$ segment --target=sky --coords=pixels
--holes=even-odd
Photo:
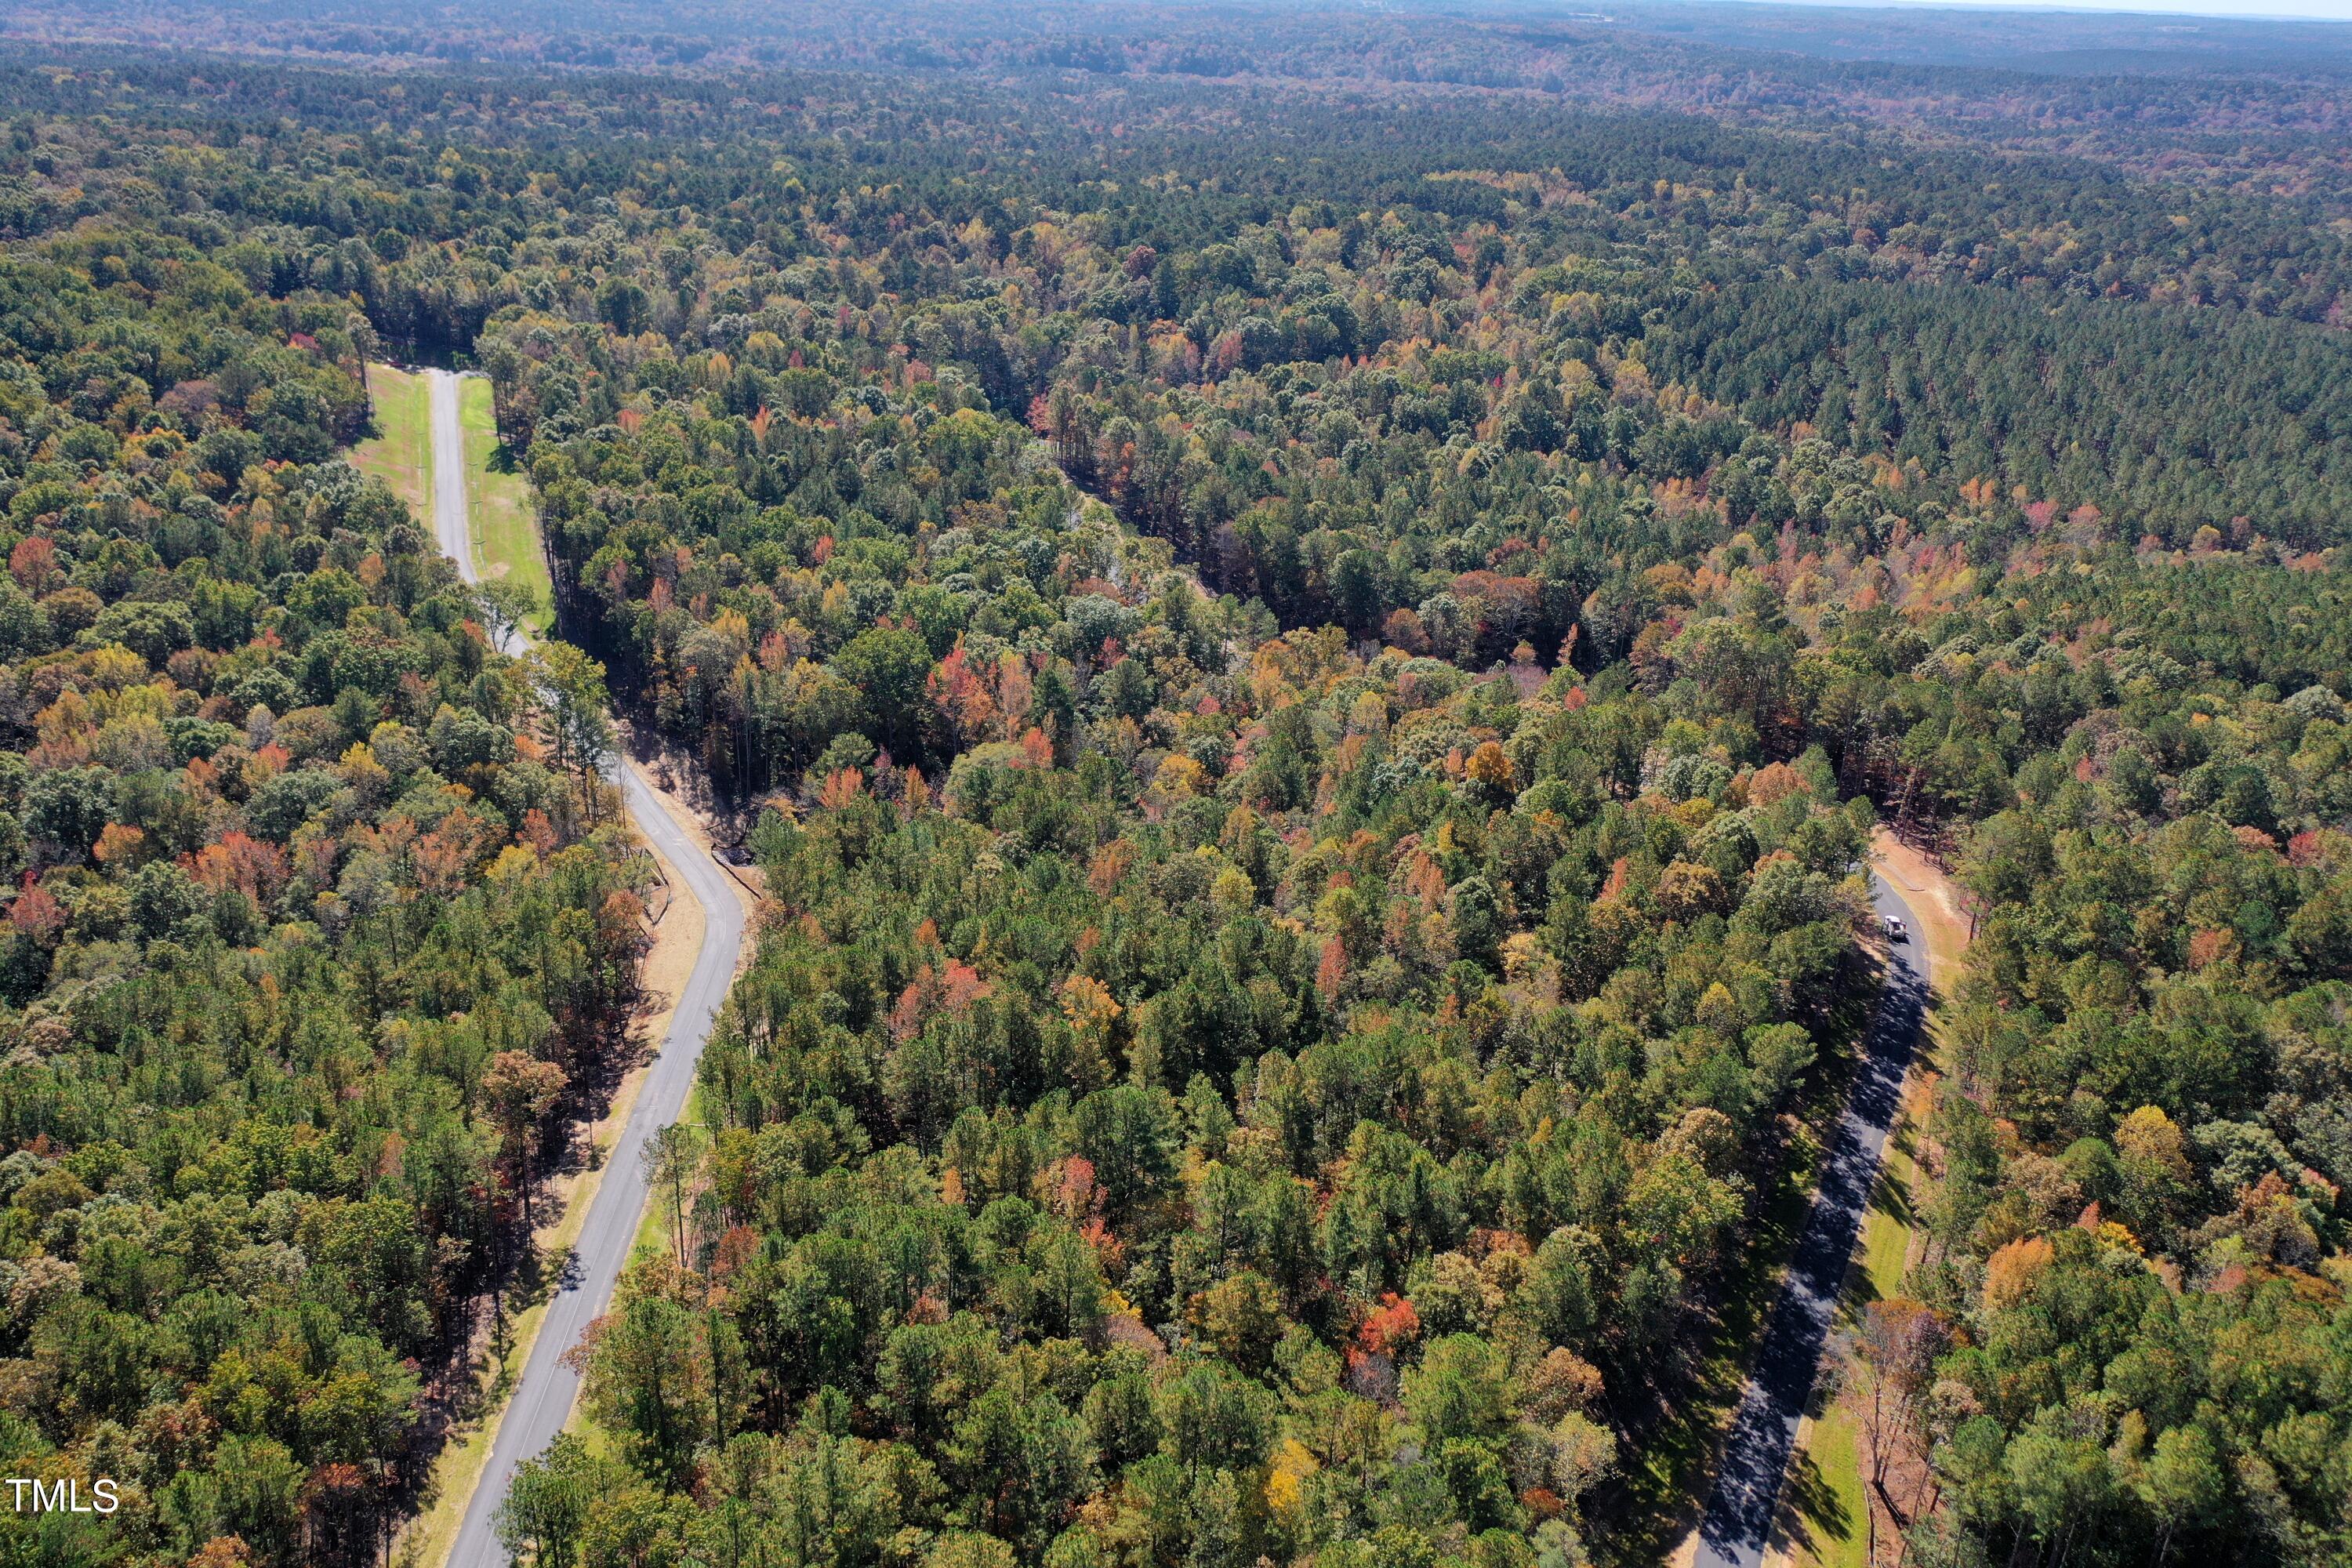
[[[2047,0],[1776,0],[1776,3],[1847,5],[1858,6],[1937,8],[2094,11],[2241,17],[2281,17],[2352,20],[2352,0],[2067,0],[2063,5],[2053,5]]]

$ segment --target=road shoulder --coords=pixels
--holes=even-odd
[[[1849,1269],[1834,1332],[1851,1334],[1870,1301],[1897,1296],[1917,1243],[1916,1232],[1916,1139],[1926,1121],[1939,1061],[1935,1007],[1955,994],[1971,931],[1964,890],[1920,850],[1880,826],[1872,847],[1873,868],[1899,889],[1916,916],[1917,939],[1927,951],[1933,995],[1920,1042],[1903,1087],[1902,1111],[1890,1133],[1883,1166]],[[1868,1537],[1860,1510],[1870,1506],[1864,1480],[1861,1429],[1836,1394],[1852,1351],[1841,1347],[1833,1368],[1825,1358],[1822,1376],[1796,1436],[1783,1496],[1763,1558],[1764,1568],[1868,1568]]]
[[[456,1551],[517,1390],[608,1170],[629,1153],[618,1147],[675,1021],[709,934],[709,913],[687,876],[631,811],[637,843],[652,857],[661,880],[648,905],[647,948],[639,964],[639,1006],[630,1026],[630,1062],[599,1118],[572,1130],[579,1159],[540,1189],[549,1219],[530,1238],[536,1265],[508,1288],[511,1316],[502,1343],[494,1342],[492,1320],[477,1325],[462,1390],[424,1489],[425,1503],[394,1538],[394,1560],[437,1566]],[[407,380],[419,408],[427,457],[423,487],[440,541],[470,580],[484,564],[479,527],[483,506],[491,442],[464,418],[467,380],[423,374]],[[702,818],[674,791],[663,791],[645,771],[629,765],[694,851],[709,854],[713,846]],[[436,482],[431,466],[453,434],[442,426],[452,424],[462,471],[448,493]],[[748,914],[754,905],[739,877],[725,879]],[[503,574],[508,563],[489,561],[490,575]],[[748,944],[737,944],[738,973]],[[456,408],[435,407],[443,397]]]
[[[706,938],[707,914],[676,867],[650,838],[640,835],[640,844],[655,860],[667,895],[647,929],[648,945],[640,965],[641,1001],[631,1028],[632,1062],[600,1118],[573,1129],[585,1157],[548,1182],[541,1192],[551,1218],[532,1234],[531,1243],[541,1259],[538,1288],[519,1292],[505,1353],[497,1354],[487,1321],[478,1326],[470,1360],[476,1405],[448,1428],[425,1489],[426,1505],[394,1539],[391,1560],[437,1565],[446,1562],[490,1453],[502,1418],[536,1342],[563,1261],[573,1249],[659,1047],[670,1030],[678,1002]]]

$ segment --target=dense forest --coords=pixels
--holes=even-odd
[[[11,1522],[18,1562],[185,1561],[228,1539],[262,1562],[367,1562],[415,1468],[422,1380],[461,1352],[567,1102],[601,1092],[634,992],[641,868],[586,784],[541,742],[527,674],[489,648],[478,607],[404,506],[337,458],[369,416],[357,369],[373,331],[348,302],[262,295],[184,240],[118,230],[0,262],[0,331],[13,349],[0,388],[9,569],[0,586],[0,849],[13,889],[0,959],[6,1376],[0,1430],[16,1474],[116,1478],[135,1526],[52,1514]]]
[[[1647,30],[1507,16],[1111,9],[1102,29],[905,6],[895,47],[856,10],[723,39],[583,3],[452,37],[432,15],[207,11],[25,12],[0,67],[0,1442],[16,1473],[122,1479],[116,1517],[0,1516],[6,1562],[222,1567],[374,1562],[432,1463],[431,1399],[520,1268],[535,1190],[626,1062],[647,869],[533,660],[504,657],[424,521],[341,458],[370,428],[368,359],[458,360],[490,378],[503,452],[530,480],[565,637],[603,665],[616,710],[708,789],[764,879],[758,946],[700,1062],[697,1110],[653,1152],[658,1237],[578,1352],[585,1426],[524,1467],[499,1518],[518,1563],[1543,1567],[1658,1561],[1705,1489],[1675,1436],[1834,1118],[1881,973],[1860,860],[1882,824],[1941,858],[1979,918],[1921,1082],[1912,1266],[1859,1336],[1903,1474],[1885,1563],[2340,1562],[2352,1549],[2352,399],[2339,34],[2235,29],[2118,64],[2109,23],[2080,22],[2081,59],[2032,77],[1988,58],[1977,23],[1909,24],[1854,61],[1814,15],[1662,6]]]
[[[2266,197],[2323,195],[2339,216],[2351,191],[2343,91],[2352,58],[2343,29],[2330,23],[2208,16],[2153,26],[2138,16],[1949,11],[1926,17],[1883,10],[1859,21],[1841,7],[1766,9],[1722,0],[1654,0],[1605,12],[1531,6],[1519,0],[1434,0],[1409,6],[1267,6],[1243,0],[1170,0],[1145,7],[1109,0],[1040,0],[1008,15],[934,0],[872,0],[853,8],[772,10],[719,0],[682,0],[653,10],[624,0],[524,0],[461,15],[422,0],[22,0],[0,33],[51,45],[165,44],[255,58],[327,60],[362,69],[471,67],[652,73],[673,79],[779,69],[906,72],[930,88],[969,78],[1048,77],[1095,84],[1175,83],[1185,90],[1238,79],[1367,89],[1388,95],[1514,96],[1524,105],[1559,100],[1801,128],[1893,124],[2004,149],[2068,152],[2160,179],[2206,184]]]

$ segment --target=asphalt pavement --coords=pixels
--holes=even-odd
[[[745,923],[731,882],[636,772],[615,763],[610,770],[639,833],[659,848],[705,913],[705,936],[665,1038],[607,1163],[577,1241],[505,1411],[447,1562],[454,1568],[503,1568],[509,1560],[493,1524],[518,1463],[541,1454],[565,1427],[578,1391],[579,1376],[561,1359],[609,1304],[634,1241],[648,1191],[637,1152],[648,1137],[682,1116],[695,1076],[696,1065],[731,982]],[[478,582],[468,523],[457,375],[428,370],[436,522],[439,542],[467,582]],[[528,641],[519,631],[509,637],[510,652]]]
[[[1697,1568],[1760,1568],[1800,1422],[1815,1382],[1849,1263],[1901,1099],[1901,1089],[1923,1026],[1928,989],[1927,956],[1918,920],[1887,877],[1874,874],[1874,906],[1881,916],[1901,920],[1910,931],[1908,941],[1893,943],[1886,981],[1818,1188],[1718,1461],[1717,1474],[1701,1522]]]

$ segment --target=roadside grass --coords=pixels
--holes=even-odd
[[[1811,1441],[1793,1458],[1780,1526],[1787,1534],[1792,1564],[1817,1564],[1821,1568],[1868,1568],[1868,1542],[1864,1510],[1866,1502],[1859,1462],[1860,1430],[1848,1405],[1832,1393],[1807,1426]],[[1823,1458],[1842,1461],[1823,1464]]]
[[[646,1204],[632,1240],[625,1272],[646,1261],[670,1256],[676,1238],[660,1191],[649,1186]]]
[[[1916,1216],[1913,1203],[1917,1170],[1916,1162],[1916,1127],[1908,1106],[1889,1136],[1884,1163],[1865,1216],[1859,1267],[1848,1290],[1847,1308],[1859,1320],[1861,1307],[1870,1301],[1888,1299],[1900,1294]]]
[[[533,637],[545,637],[552,626],[551,584],[531,505],[528,477],[496,433],[491,384],[486,378],[470,374],[459,381],[460,412],[467,464],[467,503],[478,567],[486,579],[508,581],[531,591],[540,607],[523,621]]]
[[[1775,1537],[1788,1547],[1790,1563],[1822,1568],[1869,1568],[1859,1427],[1844,1406],[1832,1398],[1818,1402],[1801,1429]],[[1895,1123],[1840,1305],[1835,1332],[1850,1335],[1859,1331],[1869,1303],[1900,1295],[1917,1219],[1914,1194],[1919,1191],[1917,1101],[1908,1098]],[[1931,996],[1909,1090],[1937,1064],[1937,1013],[1944,989],[1954,983],[1965,956],[1965,933],[1954,920],[1928,918],[1917,936],[1928,948],[1936,992]],[[1824,1368],[1832,1373],[1850,1363],[1850,1352]],[[1906,877],[1901,884],[1911,893],[1922,891]],[[1801,1474],[1811,1481],[1810,1488],[1796,1484]]]
[[[425,378],[385,364],[371,363],[365,369],[374,407],[373,434],[350,449],[348,460],[362,472],[383,479],[420,519],[429,521],[431,516],[432,467],[428,393]]]

